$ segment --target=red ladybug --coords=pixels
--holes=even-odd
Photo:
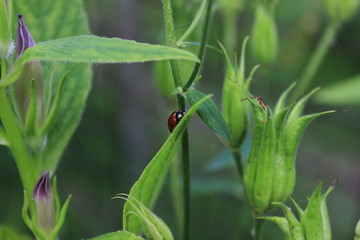
[[[177,110],[170,114],[170,115],[168,119],[168,126],[170,133],[173,132],[174,129],[179,122],[185,114],[186,114],[187,110]]]

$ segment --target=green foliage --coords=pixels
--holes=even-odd
[[[3,240],[31,240],[31,238],[24,235],[20,235],[14,231],[14,230],[9,227],[4,225],[0,225],[0,239]]]
[[[315,100],[319,103],[334,105],[356,105],[360,104],[360,97],[359,93],[360,85],[360,75],[356,75],[349,79],[345,79],[337,82],[331,85],[325,87],[316,95]]]
[[[151,209],[153,206],[162,186],[174,153],[180,140],[181,136],[192,116],[203,102],[210,98],[209,94],[193,105],[183,117],[169,137],[155,156],[146,167],[138,180],[130,190],[129,197],[136,199],[146,207]],[[134,210],[130,203],[126,201],[123,211],[123,229],[138,234],[140,233],[140,223],[136,216],[130,215],[128,214]]]
[[[226,123],[216,105],[212,99],[208,99],[198,108],[197,113],[202,120],[203,120],[206,125],[222,138],[225,142],[229,142],[230,140],[230,134]],[[205,94],[195,89],[190,89],[192,90],[189,90],[185,93],[188,101],[192,105],[196,104],[199,101],[206,96]]]
[[[116,231],[118,232],[114,232],[105,234],[89,239],[90,240],[143,240],[143,238],[139,237],[132,233],[124,231]]]
[[[9,9],[7,5],[5,0],[1,0],[0,3],[0,58],[5,58],[9,57],[13,48],[13,46],[11,46],[11,37],[9,19],[9,15],[10,13],[8,11]]]

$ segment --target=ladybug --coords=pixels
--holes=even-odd
[[[170,133],[174,130],[176,126],[185,114],[186,114],[187,110],[177,110],[170,114],[170,115],[168,119],[168,126]]]

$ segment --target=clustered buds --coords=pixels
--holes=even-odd
[[[50,182],[49,177],[49,172],[47,171],[42,174],[33,191],[32,196],[36,203],[37,209],[37,218],[39,227],[47,232],[51,231],[54,225],[55,220],[55,216],[54,201]]]
[[[341,23],[346,21],[353,17],[358,9],[360,2],[359,0],[325,0],[325,3],[326,11],[330,18],[334,21],[338,23]]]
[[[314,193],[313,193],[305,210],[302,210],[294,200],[293,201],[294,205],[297,210],[300,220],[297,219],[292,211],[285,204],[278,202],[271,203],[274,207],[280,207],[283,211],[286,217],[260,217],[260,219],[264,219],[272,221],[276,223],[281,229],[285,235],[285,239],[292,240],[319,239],[331,239],[331,229],[330,222],[326,205],[326,199],[329,193],[334,189],[335,185],[331,185],[325,194],[321,195],[322,184],[319,184]]]
[[[275,59],[277,54],[278,48],[278,35],[275,21],[272,12],[266,7],[259,4],[255,9],[255,20],[252,27],[252,37],[251,42],[252,52],[255,58],[259,63],[263,64],[267,64],[272,63]]]
[[[294,83],[290,88],[286,90],[280,98],[273,112],[270,108],[265,106],[261,98],[257,98],[249,97],[253,112],[253,124],[254,128],[252,142],[252,146],[249,158],[244,175],[244,181],[246,188],[248,200],[251,205],[253,210],[256,215],[263,215],[269,207],[271,202],[282,202],[292,193],[295,183],[295,163],[296,151],[301,137],[308,123],[315,118],[323,114],[332,112],[334,111],[323,112],[311,115],[301,116],[305,104],[309,97],[319,89],[316,89],[298,101],[285,108],[285,100],[288,93],[294,85]]]

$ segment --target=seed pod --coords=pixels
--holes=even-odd
[[[239,66],[233,66],[226,52],[225,48],[221,45],[226,60],[227,66],[227,74],[226,74],[223,86],[222,103],[223,116],[229,128],[230,134],[231,136],[230,145],[232,149],[238,149],[241,145],[247,133],[249,113],[249,108],[247,102],[241,101],[244,97],[244,92],[248,91],[248,83],[245,79],[245,55],[246,45],[249,38],[245,38],[242,47],[240,62]]]
[[[294,84],[280,96],[273,115],[270,108],[264,105],[261,98],[249,97],[253,112],[253,124],[254,128],[253,132],[252,145],[247,165],[245,169],[244,180],[248,199],[254,211],[257,215],[261,215],[265,213],[269,206],[270,202],[281,202],[287,199],[291,194],[293,190],[295,182],[295,165],[296,151],[301,137],[306,127],[310,121],[323,114],[334,112],[335,111],[329,111],[303,116],[301,116],[305,103],[317,90],[316,89],[297,102],[285,107],[285,99]]]
[[[325,5],[327,14],[329,15],[330,19],[338,23],[341,23],[346,21],[353,17],[358,9],[360,2],[359,0],[325,0]]]
[[[252,52],[255,58],[259,63],[264,64],[268,64],[272,63],[275,59],[277,54],[278,48],[278,35],[276,25],[274,18],[268,9],[267,10],[264,6],[258,5],[255,10],[255,20],[253,24],[252,31],[252,37],[251,42]]]

